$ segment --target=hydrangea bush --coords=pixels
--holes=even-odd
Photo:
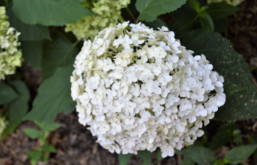
[[[118,22],[119,18],[117,14],[115,13],[121,14],[120,10],[125,7],[130,3],[130,0],[89,0],[82,3],[87,8],[91,10],[93,12],[97,15],[87,16],[81,19],[76,22],[69,24],[66,25],[65,31],[68,32],[70,31],[74,33],[78,39],[86,39],[90,38],[92,39],[102,30],[106,27],[111,26],[115,26]]]
[[[9,28],[9,23],[7,19],[5,7],[0,7],[0,44],[1,48],[0,53],[0,80],[3,79],[5,79],[5,75],[9,75],[15,73],[15,71],[16,67],[21,66],[22,60],[22,54],[18,47],[20,44],[18,41],[18,36],[21,34],[18,32],[16,32],[14,28],[10,27]]]
[[[243,56],[235,51],[229,40],[217,32],[229,32],[227,26],[229,16],[235,16],[240,7],[232,6],[240,4],[241,0],[220,1],[200,0],[56,0],[6,0],[0,1],[0,5],[7,7],[8,22],[4,7],[0,7],[0,41],[2,49],[0,55],[0,108],[4,115],[0,120],[0,127],[1,137],[5,138],[17,128],[22,121],[30,120],[39,125],[38,129],[28,128],[22,130],[26,135],[39,141],[33,150],[26,154],[32,165],[45,164],[49,156],[53,159],[59,155],[50,154],[56,151],[48,139],[50,132],[62,126],[54,120],[60,112],[68,113],[77,110],[80,123],[87,127],[96,138],[98,143],[111,152],[119,153],[120,165],[126,165],[132,153],[137,153],[145,165],[151,164],[152,151],[156,157],[155,161],[161,161],[162,157],[173,156],[174,152],[185,155],[181,164],[237,164],[243,161],[257,149],[257,141],[247,135],[241,136],[240,130],[236,129],[236,124],[229,126],[219,123],[223,127],[216,132],[210,126],[204,127],[212,120],[233,121],[257,118],[257,101],[256,88],[252,82],[253,78]],[[231,149],[222,160],[215,155],[213,151],[225,145]],[[3,80],[5,75],[14,73],[16,67],[21,65],[21,51],[17,48],[20,44],[17,40],[21,31],[20,42],[24,60],[23,67],[14,74]],[[40,76],[30,77],[35,71],[32,66],[41,70],[43,81]],[[248,6],[255,3],[250,1],[241,6]],[[251,143],[255,145],[242,145]],[[239,155],[234,153],[243,153]]]
[[[193,51],[187,49],[179,43],[181,41],[174,39],[174,32],[170,31],[166,27],[162,27],[157,31],[150,28],[141,23],[128,25],[128,22],[112,27],[107,28],[100,32],[95,38],[93,42],[89,40],[84,42],[84,45],[77,57],[74,65],[75,69],[71,78],[72,86],[72,97],[77,103],[76,108],[79,114],[79,122],[84,125],[90,125],[89,129],[93,135],[98,137],[97,141],[105,148],[111,152],[124,153],[122,154],[132,153],[136,154],[138,150],[146,150],[153,151],[160,146],[163,157],[169,156],[173,156],[175,148],[179,150],[188,145],[193,144],[197,137],[203,136],[202,125],[202,120],[206,126],[214,116],[218,108],[224,104],[226,99],[223,88],[224,78],[214,71],[212,71],[213,67],[209,62],[204,55],[200,54],[193,57],[192,55]]]

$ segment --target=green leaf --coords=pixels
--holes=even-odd
[[[47,144],[48,145],[44,145],[39,148],[43,151],[49,152],[56,153],[56,150],[53,145]]]
[[[231,44],[229,40],[221,36],[220,34],[208,31],[197,30],[190,33],[182,39],[182,43],[186,48],[192,50],[197,54],[202,54],[206,55],[206,57],[214,67],[213,71],[217,71],[220,75],[224,76],[225,81],[224,86],[228,85],[227,83],[229,82],[238,86],[242,87],[246,87],[246,89],[237,92],[232,95],[226,99],[225,105],[219,108],[218,112],[215,114],[215,118],[219,120],[241,120],[253,118],[257,118],[257,103],[256,88],[253,82],[253,79],[247,64],[244,59],[242,55],[238,53],[233,49]]]
[[[181,38],[185,35],[192,29],[194,22],[194,20],[190,18],[185,18],[187,19],[180,19],[176,21],[170,26],[169,27],[170,30],[173,31],[174,31],[176,39],[177,38]]]
[[[23,57],[25,60],[27,62],[32,66],[36,68],[41,69],[41,65],[43,53],[43,43],[44,41],[40,40],[42,41],[22,41],[21,44],[21,48],[23,56]]]
[[[247,88],[245,87],[240,86],[230,83],[232,82],[227,81],[227,82],[224,87],[224,88],[226,95],[227,98],[238,92],[243,90],[247,90]]]
[[[187,0],[137,0],[136,5],[137,10],[141,13],[140,14],[139,19],[142,20],[150,22],[156,20],[157,16],[173,11],[177,9],[187,2],[185,1]]]
[[[53,41],[46,41],[43,48],[43,53],[42,70],[43,78],[46,79],[52,76],[57,68],[61,66],[72,66],[73,62],[74,64],[75,57],[78,53],[78,49],[75,46],[77,45],[70,42],[70,41],[60,34],[58,34],[58,35],[54,37]]]
[[[142,151],[138,151],[138,154],[137,155],[141,158],[142,162],[140,165],[150,165],[151,163],[152,156],[151,152],[150,152],[146,150]]]
[[[198,146],[192,146],[187,149],[187,153],[186,156],[190,157],[193,161],[198,163],[201,164],[210,164],[214,162],[217,158],[216,157],[211,150],[208,149],[204,147]]]
[[[221,131],[216,134],[215,135],[212,139],[210,143],[209,149],[210,148],[212,150],[214,150],[226,144],[230,141],[231,135],[224,131]]]
[[[248,136],[247,138],[249,142],[249,144],[256,144],[257,142],[257,137],[252,137]],[[253,154],[256,159],[257,157],[257,150],[255,150]]]
[[[131,154],[125,154],[127,155],[119,154],[118,157],[119,161],[119,165],[127,165],[127,163],[128,163],[131,156]]]
[[[249,145],[245,145],[233,148],[233,149],[226,153],[226,154],[224,158],[224,162],[232,164],[237,164],[245,160],[256,150],[257,146],[257,143],[256,145],[252,145],[253,144]]]
[[[44,25],[49,26],[49,25],[60,26],[77,21],[83,17],[90,15],[93,15],[93,13],[85,8],[79,1],[75,0],[21,0],[14,0],[13,3],[14,3],[13,8],[15,14],[22,22],[30,24],[40,24]]]
[[[219,160],[217,160],[212,164],[215,165],[225,165],[223,161]]]
[[[180,155],[186,155],[188,150],[186,149],[188,148],[185,148],[181,150],[173,149],[175,150],[175,154]]]
[[[236,124],[234,122],[232,123],[227,123],[223,125],[219,128],[219,131],[227,131],[232,137],[233,130],[237,129],[236,128]]]
[[[235,129],[232,133],[233,135],[237,135],[241,133],[241,130],[237,129]]]
[[[233,123],[230,123],[226,124],[220,127],[218,131],[213,137],[211,140],[211,141],[208,148],[212,150],[214,150],[226,144],[230,141],[231,137],[232,137],[233,131],[235,128],[235,124]]]
[[[257,137],[253,137],[249,136],[247,138],[250,144],[256,144],[257,142]]]
[[[186,4],[184,5],[180,8],[175,11],[171,12],[170,15],[174,18],[175,18],[176,21],[183,19],[193,19],[197,16],[197,12],[190,7],[190,6]]]
[[[187,0],[187,2],[185,2],[197,12],[199,13],[201,9],[200,8],[200,3],[196,0]]]
[[[7,105],[8,109],[8,124],[4,131],[2,135],[3,139],[5,137],[16,129],[16,128],[22,121],[22,119],[25,115],[28,110],[28,102],[30,97],[29,92],[26,86],[23,82],[19,81],[14,81],[10,83],[17,92],[19,95],[14,101]]]
[[[238,11],[240,9],[236,7],[228,4],[226,3],[212,3],[208,5],[208,9],[205,11],[214,19],[221,19],[226,18],[231,15],[232,15]]]
[[[156,153],[156,158],[158,162],[161,162],[163,158],[162,157],[162,153],[160,149],[158,149]]]
[[[144,22],[145,25],[157,30],[157,29],[162,27],[163,26],[167,27],[166,23],[159,18],[158,17],[155,21],[151,22]]]
[[[201,7],[199,12],[203,13],[204,12],[208,9],[209,6],[203,6]]]
[[[0,82],[0,105],[4,105],[9,103],[14,100],[14,99],[18,97],[18,95],[12,87],[2,82]]]
[[[24,120],[31,120],[40,123],[52,123],[54,120],[57,114],[61,112],[65,112],[67,113],[72,111],[75,107],[75,102],[72,100],[71,95],[71,87],[70,78],[73,68],[74,67],[60,67],[62,68],[58,68],[52,77],[44,81],[39,88],[38,92],[38,96],[35,99],[33,103],[32,110],[25,116]]]
[[[238,145],[242,145],[243,143],[243,141],[241,137],[234,137],[233,140],[234,143]]]
[[[27,40],[31,41],[47,39],[51,39],[49,33],[48,27],[40,25],[32,25],[26,24],[21,21],[17,18],[13,12],[12,7],[13,9],[13,4],[14,3],[10,2],[7,9],[7,13],[11,27],[13,27],[18,31],[21,33],[19,37],[20,40]]]
[[[40,159],[41,155],[41,151],[35,150],[36,151],[27,152],[26,154],[30,160],[31,159],[33,162],[36,162]]]
[[[209,14],[205,13],[203,14],[201,14],[199,18],[201,25],[202,29],[207,30],[214,31],[214,24],[212,19]]]
[[[43,162],[47,162],[49,158],[48,159],[49,154],[46,152],[44,152],[41,158],[42,163]]]
[[[25,134],[29,137],[33,139],[39,139],[41,135],[41,132],[38,130],[32,128],[28,128],[23,130]]]
[[[53,131],[61,127],[64,127],[64,125],[60,123],[43,123],[45,124],[41,124],[40,126],[42,130],[51,132],[52,131]]]
[[[193,165],[196,163],[188,156],[186,156],[182,161],[180,165]]]

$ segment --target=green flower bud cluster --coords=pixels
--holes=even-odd
[[[82,4],[88,9],[97,14],[92,16],[87,16],[81,19],[74,23],[68,24],[66,26],[65,32],[73,32],[78,39],[84,39],[84,40],[89,38],[93,39],[98,33],[99,32],[105,28],[111,26],[115,26],[118,22],[118,18],[117,14],[121,15],[120,14],[121,12],[120,10],[125,7],[130,3],[130,0],[88,0]]]
[[[0,116],[0,135],[3,133],[4,130],[6,128],[6,125],[7,125],[7,121],[5,120],[6,119]],[[1,137],[1,136],[0,137]]]
[[[21,50],[18,50],[18,46],[21,44],[18,41],[18,37],[20,34],[19,32],[15,32],[15,29],[11,27],[9,27],[8,17],[6,15],[6,11],[5,7],[0,7],[0,44],[1,48],[0,53],[0,80],[3,79],[5,79],[5,75],[7,75],[14,74],[17,66],[21,66],[22,62],[22,55]]]
[[[240,3],[244,1],[245,0],[207,0],[208,3],[214,3],[225,2],[233,6],[236,6],[240,4]]]

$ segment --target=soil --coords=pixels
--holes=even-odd
[[[49,161],[46,165],[118,165],[118,158],[117,154],[113,154],[104,149],[94,141],[96,140],[86,128],[78,123],[77,113],[73,112],[72,114],[58,114],[56,121],[66,125],[51,133],[48,140],[50,144],[54,145],[57,152],[53,154],[49,155]],[[252,71],[254,78],[257,78],[257,8],[257,0],[245,0],[240,6],[241,10],[227,20],[228,30],[224,35],[231,41],[235,49],[244,56],[249,65],[249,67]],[[30,165],[29,161],[25,153],[32,150],[39,145],[39,141],[28,138],[23,131],[24,128],[38,128],[33,122],[24,122],[19,126],[15,132],[10,135],[4,140],[0,142],[0,165]],[[37,90],[42,80],[40,71],[33,68],[24,63],[23,68],[25,72],[25,81],[30,91],[32,99],[30,101],[30,106],[37,93]],[[241,130],[243,135],[257,136],[257,124],[256,120],[247,120],[243,121],[237,122],[237,128]],[[152,165],[173,165],[180,164],[183,158],[180,156],[176,156],[164,159],[159,163],[156,160],[154,152],[153,157]],[[213,130],[206,133],[210,138],[217,132],[217,130],[222,123],[213,120],[206,130]],[[232,146],[225,146],[215,152],[221,158]],[[129,165],[140,165],[140,160],[137,156],[133,155],[129,162]],[[241,164],[257,164],[257,161],[252,157],[246,161]]]
[[[56,122],[63,123],[65,126],[51,133],[48,140],[50,144],[54,145],[57,152],[50,155],[50,159],[47,165],[119,165],[118,160],[117,154],[113,154],[106,150],[102,148],[99,144],[95,142],[96,138],[91,135],[90,131],[87,130],[87,128],[78,123],[77,113],[73,112],[72,114],[58,114]],[[28,138],[23,131],[23,129],[28,128],[38,128],[35,124],[31,122],[24,122],[19,128],[6,139],[0,142],[0,165],[30,165],[28,158],[27,160],[26,152],[35,149],[38,145],[38,141]],[[140,159],[136,156],[134,154],[128,164],[129,165],[140,165]],[[176,159],[173,157],[162,160],[166,164],[176,164]],[[153,165],[157,165],[157,163],[153,158]]]

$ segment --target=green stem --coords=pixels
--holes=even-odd
[[[196,21],[197,19],[200,15],[200,13],[198,13],[193,20]]]
[[[8,5],[8,0],[5,0],[5,4],[7,8]]]
[[[136,25],[139,21],[139,15],[137,19],[135,22]]]
[[[82,40],[77,40],[73,45],[74,47]]]
[[[133,20],[135,23],[136,21],[136,19],[133,14],[128,7],[126,9],[129,14]]]
[[[46,131],[43,133],[43,140],[42,138],[43,144],[41,145],[45,145],[47,142],[47,140],[49,133],[50,132]]]
[[[122,24],[124,21],[124,19],[122,17],[117,11],[113,5],[112,1],[110,0],[111,8],[112,6],[113,10],[118,17],[119,20]]]

